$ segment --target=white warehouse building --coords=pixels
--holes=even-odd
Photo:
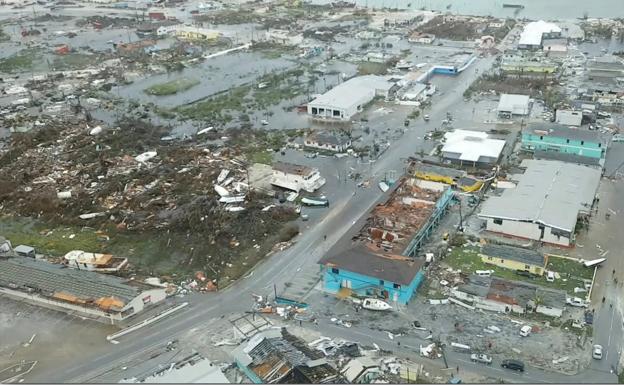
[[[336,86],[330,90],[316,98],[308,104],[307,109],[308,114],[313,118],[346,121],[350,120],[352,116],[363,110],[364,106],[378,96],[387,98],[394,84],[388,81],[385,77],[373,75],[366,75],[353,78]]]
[[[601,171],[593,167],[552,160],[537,160],[531,159],[522,161],[522,167],[526,167],[525,173],[515,177],[518,186],[505,190],[501,196],[494,196],[485,201],[478,216],[486,221],[486,230],[519,238],[534,240],[561,246],[570,246],[574,245],[576,225],[579,216],[588,217],[591,213],[601,176]]]

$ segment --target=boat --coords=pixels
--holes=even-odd
[[[222,196],[219,200],[219,202],[224,203],[240,203],[245,201],[245,195],[241,195],[237,196]]]
[[[385,302],[381,300],[373,298],[367,298],[363,300],[362,304],[362,308],[375,311],[387,311],[392,310],[392,306]]]
[[[600,258],[598,259],[586,261],[583,263],[585,267],[590,267],[599,265],[603,262],[606,261],[606,258]]]
[[[244,207],[238,206],[229,206],[225,208],[226,211],[231,212],[237,212],[244,211],[245,209]]]
[[[525,6],[520,4],[515,4],[505,3],[501,6],[503,6],[503,8],[514,8],[521,9],[525,8]]]

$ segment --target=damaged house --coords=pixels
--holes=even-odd
[[[166,289],[161,287],[157,288],[149,285],[134,281],[87,271],[68,268],[66,266],[22,257],[0,259],[0,293],[42,306],[49,307],[81,315],[85,317],[103,320],[108,320],[112,323],[126,319],[142,311],[147,307],[163,300],[167,297]]]
[[[453,288],[452,295],[460,300],[472,302],[475,307],[485,310],[508,313],[512,312],[520,314],[531,311],[553,317],[561,317],[566,306],[566,292],[561,290],[547,289],[539,286],[517,281],[509,281],[496,278],[471,275],[467,283]]]
[[[355,245],[349,249],[334,255],[327,255],[321,259],[324,290],[343,296],[348,296],[354,293],[363,296],[376,296],[401,304],[407,303],[424,279],[422,268],[425,261],[415,255],[442,217],[453,197],[453,193],[450,187],[440,184],[441,188],[434,190],[419,186],[421,181],[414,178],[403,178],[397,184],[388,201],[375,207],[353,238]]]
[[[298,193],[302,190],[312,193],[322,187],[326,181],[320,174],[318,169],[306,166],[283,162],[276,162],[273,166],[273,170],[271,180],[272,185],[295,191]]]
[[[236,365],[255,384],[269,383],[345,383],[338,371],[328,363],[320,351],[310,349],[304,341],[289,333],[286,329],[272,329],[261,332],[252,337],[247,343],[243,343],[232,352]]]

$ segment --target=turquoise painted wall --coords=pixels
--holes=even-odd
[[[554,137],[546,135],[542,136],[534,134],[524,133],[522,135],[522,149],[532,151],[536,150],[553,151],[572,154],[600,159],[604,157],[606,149],[598,142],[592,142],[568,139],[558,137]]]
[[[371,277],[341,269],[336,272],[330,267],[323,267],[323,284],[325,290],[333,293],[337,293],[343,285],[347,286],[346,280],[350,282],[351,289],[357,294],[363,296],[371,295],[376,291],[380,292],[385,289],[388,293],[388,300],[391,304],[396,297],[398,303],[405,304],[411,299],[413,295],[424,279],[424,275],[421,270],[417,273],[411,283],[407,286],[403,285],[397,288],[394,287],[394,282],[383,281],[383,285],[378,278]]]

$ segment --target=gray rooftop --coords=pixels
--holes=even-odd
[[[533,154],[534,159],[554,160],[577,164],[581,165],[594,166],[602,168],[600,160],[601,159],[588,157],[570,153],[556,152],[552,151],[536,150]]]
[[[127,303],[140,294],[139,288],[127,284],[123,279],[107,275],[68,268],[62,265],[54,264],[23,257],[15,257],[17,258],[0,259],[0,287],[5,287],[21,289],[32,289],[39,290],[45,295],[49,296],[61,292],[67,293],[85,300],[89,299],[96,300],[100,298],[113,296]]]
[[[289,174],[293,174],[302,176],[306,176],[314,173],[315,169],[307,166],[290,163],[282,162],[278,161],[273,164],[273,169],[279,171]]]
[[[573,140],[590,142],[595,143],[605,143],[605,141],[601,134],[597,131],[591,131],[586,129],[572,128],[563,125],[552,123],[532,123],[523,129],[523,133],[529,134],[555,137]]]
[[[330,90],[319,96],[309,103],[312,105],[329,106],[337,108],[348,108],[353,104],[354,100],[362,97],[362,95],[371,95],[371,100],[377,90],[383,90],[387,91],[391,89],[393,84],[389,82],[383,76],[369,75],[365,75],[352,78],[344,82],[337,85]]]
[[[534,222],[573,233],[580,212],[589,210],[593,203],[601,176],[601,171],[596,168],[557,161],[545,160],[524,160],[522,164],[527,167],[525,173],[521,175],[515,188],[507,189],[500,197],[491,197],[484,202],[479,216],[512,220]]]
[[[424,262],[419,259],[410,259],[406,257],[390,257],[370,250],[365,244],[361,244],[336,255],[323,257],[319,262],[320,264],[341,269],[386,281],[396,283],[403,285],[409,285],[420,270]]]
[[[488,256],[517,261],[526,264],[536,265],[543,267],[545,263],[545,259],[543,254],[536,251],[512,246],[493,244],[487,243],[481,249],[481,254]]]

